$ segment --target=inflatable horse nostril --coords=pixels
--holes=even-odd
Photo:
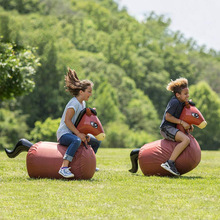
[[[202,129],[206,127],[207,123],[208,122],[204,121],[199,125],[197,126],[201,129]]]

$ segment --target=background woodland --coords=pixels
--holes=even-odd
[[[130,16],[124,8],[120,9],[115,1],[110,0],[0,0],[0,141],[0,149],[13,147],[20,138],[26,138],[33,142],[44,141],[56,141],[56,133],[64,107],[71,97],[64,89],[64,77],[68,67],[76,70],[80,79],[91,79],[94,83],[93,95],[87,104],[88,107],[96,107],[98,116],[104,127],[107,139],[102,142],[102,147],[117,148],[121,147],[136,148],[140,147],[144,144],[161,138],[159,131],[159,126],[167,103],[173,94],[166,90],[166,85],[173,79],[184,77],[188,79],[190,87],[190,96],[209,124],[202,130],[195,128],[193,134],[203,150],[218,150],[220,146],[219,136],[220,132],[220,53],[203,45],[198,45],[194,39],[188,39],[179,31],[175,32],[170,29],[171,19],[164,16],[151,13],[141,22]]]

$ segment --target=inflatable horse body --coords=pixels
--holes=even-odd
[[[25,139],[21,139],[12,151],[5,149],[6,152],[9,157],[12,158],[16,157],[20,152],[24,151],[28,151],[26,159],[27,169],[28,173],[31,178],[54,178],[59,179],[64,177],[58,174],[59,169],[63,161],[63,157],[67,149],[67,147],[54,142],[43,142],[43,141],[33,144]],[[82,143],[74,156],[73,160],[70,164],[71,170],[74,174],[74,179],[91,179],[95,173],[96,165],[96,159],[95,154],[91,146]],[[104,139],[105,137],[104,131],[100,122],[96,115],[96,111],[94,109],[86,108],[81,111],[81,113],[76,121],[75,125],[80,132],[86,134],[91,134],[96,137],[96,139],[100,141]]]
[[[173,175],[161,167],[161,164],[167,161],[170,157],[174,149],[178,143],[164,139],[158,140],[151,143],[146,144],[139,149],[136,149],[131,152],[130,156],[132,164],[132,169],[128,171],[133,173],[137,172],[138,168],[138,160],[141,169],[144,175],[148,176],[152,175],[163,176],[173,176]],[[201,159],[201,150],[199,145],[195,138],[191,134],[187,133],[181,125],[177,125],[177,128],[186,134],[190,139],[190,143],[188,147],[182,152],[175,162],[177,169],[181,175],[190,171],[196,167],[199,163]],[[207,125],[207,123],[198,109],[194,106],[187,103],[186,104],[181,114],[180,119],[186,122],[191,125],[195,125],[202,129]]]

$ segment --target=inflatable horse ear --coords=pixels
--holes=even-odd
[[[144,175],[171,176],[173,175],[159,166],[169,159],[174,149],[178,143],[164,139],[146,144],[139,149],[135,149],[130,153],[130,157],[132,165],[132,167],[129,171],[133,173],[136,173],[138,169],[138,161],[142,171]],[[186,131],[184,129],[181,125],[177,125],[177,128],[186,133],[190,139],[190,143],[188,147],[182,152],[175,162],[178,171],[182,174],[186,173],[190,171],[196,167],[199,163],[201,159],[201,150],[199,145],[195,138],[190,134]],[[194,105],[190,103],[186,103],[181,114],[180,119],[186,122],[191,125],[195,125],[202,129],[206,127],[207,123],[199,110]]]
[[[25,139],[21,139],[16,145],[13,150],[4,149],[6,153],[11,159],[15,157],[24,151],[28,151],[26,159],[27,169],[28,173],[31,178],[54,178],[59,179],[63,177],[57,173],[63,161],[63,157],[66,151],[67,147],[66,147],[54,142],[49,142],[41,141],[37,143],[33,144]],[[70,164],[71,170],[74,174],[74,179],[91,179],[95,173],[96,165],[96,159],[95,154],[90,145],[85,147],[82,143],[74,156],[73,160]],[[80,132],[87,135],[89,133],[96,137],[99,141],[104,140],[105,134],[101,123],[98,118],[95,110],[87,108],[82,110],[76,121],[75,125]]]

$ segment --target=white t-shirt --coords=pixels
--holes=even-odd
[[[64,134],[68,133],[72,133],[72,131],[66,126],[65,122],[64,122],[67,109],[72,108],[74,109],[75,113],[72,119],[71,120],[74,125],[79,114],[86,106],[85,102],[84,100],[82,104],[76,99],[78,98],[74,97],[67,103],[67,104],[64,110],[59,127],[57,131],[57,141],[59,141],[60,137]]]

